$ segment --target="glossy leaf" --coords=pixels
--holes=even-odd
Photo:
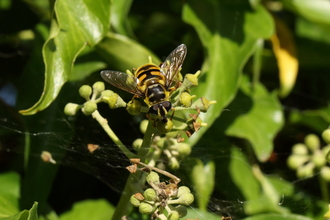
[[[192,183],[193,183],[195,187],[194,191],[196,192],[196,197],[199,209],[202,210],[206,211],[209,200],[214,188],[215,180],[215,165],[213,161],[210,161],[204,165],[202,161],[198,159],[196,159],[191,171],[191,175]]]
[[[100,56],[115,69],[114,70],[125,72],[127,69],[130,70],[144,64],[148,63],[148,57],[151,56],[153,63],[160,63],[161,61],[149,50],[137,42],[133,40],[122,35],[112,33],[108,33],[104,39],[95,47]],[[171,51],[167,52],[170,53]]]
[[[201,210],[190,208],[187,209],[188,213],[183,219],[200,219],[215,220],[219,220],[223,219],[219,216],[209,212]]]
[[[39,203],[35,202],[30,210],[24,210],[16,214],[10,216],[4,217],[1,215],[0,214],[0,219],[7,220],[38,220],[38,213],[37,215],[38,208],[38,204]]]
[[[239,109],[242,113],[234,119],[233,123],[229,125],[228,129],[226,131],[227,135],[246,139],[250,142],[255,153],[260,161],[266,161],[273,150],[273,140],[278,131],[280,130],[283,125],[284,121],[282,109],[277,97],[276,93],[269,94],[265,87],[257,83],[253,89],[245,76],[242,81],[241,91],[234,101],[229,107],[229,109]]]
[[[133,37],[133,33],[130,27],[127,16],[131,6],[132,2],[132,0],[124,0],[126,1],[118,0],[114,0],[112,1],[111,12],[111,25],[114,30],[118,33],[122,35],[124,35],[128,37]]]
[[[95,220],[106,220],[111,219],[112,214],[113,216],[114,209],[106,200],[102,199],[98,200],[87,200],[79,202],[76,203],[70,211],[64,213],[60,216],[60,220],[73,220],[71,219],[88,220],[92,219]]]
[[[254,216],[246,218],[242,219],[244,220],[312,220],[312,218],[306,217],[302,215],[292,214],[280,215],[282,214],[263,214]]]
[[[87,46],[93,46],[101,40],[108,30],[110,19],[110,1],[106,0],[99,1],[96,5],[94,1],[88,0],[89,1],[74,0],[66,1],[60,0],[55,2],[54,10],[56,15],[56,20],[52,18],[51,27],[51,33],[43,48],[43,54],[45,66],[45,78],[44,91],[41,97],[37,103],[29,109],[20,111],[21,114],[30,115],[42,110],[52,103],[52,102],[57,96],[64,83],[69,79],[72,73],[73,64],[79,53]]]
[[[247,202],[244,205],[244,211],[249,215],[267,212],[287,213],[289,211],[287,209],[279,205],[281,192],[282,194],[284,189],[279,189],[282,191],[277,191],[278,187],[274,187],[272,183],[276,183],[275,181],[271,181],[263,174],[260,171],[256,172],[258,168],[250,166],[247,161],[244,155],[236,149],[234,147],[232,150],[232,155],[230,165],[230,172],[234,182],[239,188],[243,194]]]
[[[104,69],[106,66],[107,65],[103,62],[97,61],[89,61],[91,62],[87,62],[76,64],[73,69],[72,73],[68,81],[77,81],[82,80],[89,75],[89,74],[98,70]]]
[[[183,12],[183,20],[194,27],[206,51],[206,55],[207,59],[204,63],[202,71],[203,75],[200,77],[199,86],[192,92],[198,96],[203,96],[208,99],[217,101],[217,104],[211,107],[207,114],[202,116],[205,122],[211,125],[217,117],[221,114],[221,110],[233,99],[237,91],[242,68],[254,49],[256,42],[259,38],[266,38],[270,37],[274,29],[274,25],[270,15],[262,5],[256,5],[253,10],[247,0],[240,3],[234,4],[224,1],[206,1],[190,0],[184,5]],[[195,143],[207,129],[203,129],[190,138],[190,143]]]
[[[326,106],[326,107],[316,110],[297,111],[297,110],[291,112],[290,116],[289,117],[289,121],[292,123],[299,123],[309,127],[320,133],[324,131],[329,125],[330,121],[330,106]]]
[[[330,16],[329,18],[330,10],[330,3],[329,1],[319,0],[309,1],[311,0],[282,0],[283,3],[285,7],[291,10],[305,18],[314,22],[320,23],[323,24],[330,25]]]
[[[4,173],[0,175],[0,217],[8,216],[13,215],[18,212],[19,189],[20,185],[19,184],[20,179],[17,173],[12,172],[10,173]]]

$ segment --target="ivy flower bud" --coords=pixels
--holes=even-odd
[[[179,205],[175,207],[174,210],[178,212],[180,218],[182,218],[186,216],[187,214],[187,208],[186,207],[182,205]]]
[[[145,134],[146,131],[148,126],[149,120],[142,120],[140,124],[140,132],[144,134]]]
[[[181,197],[182,195],[186,193],[190,193],[191,192],[189,188],[185,186],[180,186],[178,189],[177,197]]]
[[[135,140],[134,141],[132,145],[135,150],[139,150],[143,142],[143,139],[139,138]]]
[[[320,141],[318,137],[314,134],[310,134],[306,136],[304,141],[307,146],[310,150],[314,152],[316,149],[320,148]]]
[[[323,146],[322,151],[325,156],[326,160],[328,160],[329,163],[330,161],[330,157],[329,159],[330,154],[329,153],[330,149],[330,145],[328,145],[324,147]]]
[[[202,112],[206,112],[211,105],[216,103],[216,101],[210,101],[207,99],[203,97],[202,97],[198,99],[191,105],[191,108],[197,108]]]
[[[80,87],[79,92],[80,96],[87,100],[87,101],[90,100],[90,97],[92,93],[92,88],[88,85],[84,85]]]
[[[160,214],[157,216],[157,220],[168,220],[168,219],[164,214]]]
[[[174,170],[176,170],[180,168],[180,164],[178,160],[176,159],[178,158],[172,157],[171,156],[169,163],[170,168]]]
[[[328,182],[330,182],[330,167],[325,166],[321,168],[321,172],[320,173],[323,179],[324,179]]]
[[[144,202],[142,202],[139,206],[139,212],[143,214],[148,215],[152,213],[154,208],[151,204]]]
[[[82,106],[74,103],[70,103],[66,104],[66,105],[64,109],[64,113],[68,116],[74,116],[77,112],[77,111],[81,109]]]
[[[101,101],[107,103],[108,103],[109,98],[114,94],[114,92],[110,90],[103,90],[105,91],[101,92]]]
[[[190,155],[191,151],[191,146],[189,144],[185,143],[179,143],[178,146],[177,151],[178,151],[180,156],[182,157]]]
[[[328,144],[330,144],[330,129],[329,128],[325,130],[324,130],[322,134],[322,137],[324,141]]]
[[[146,180],[149,184],[151,182],[157,184],[160,182],[159,176],[156,172],[152,171],[146,176]]]
[[[128,102],[127,106],[126,110],[127,108],[128,113],[132,115],[136,115],[140,113],[141,111],[141,102],[137,100],[133,99],[135,100],[133,100],[129,102]]]
[[[173,124],[172,120],[168,119],[166,123],[160,122],[157,123],[157,128],[161,134],[164,134],[170,132],[173,128]]]
[[[325,165],[326,163],[325,154],[324,156],[323,152],[319,149],[315,151],[311,159],[314,162],[315,166],[319,168]]]
[[[97,111],[97,104],[93,101],[86,101],[88,102],[84,103],[84,108],[83,106],[82,110],[85,115],[91,115],[96,109]]]
[[[152,188],[149,188],[145,190],[143,194],[145,198],[145,200],[150,201],[155,201],[157,199],[157,195],[156,191]]]
[[[309,162],[309,163],[303,166],[300,166],[297,170],[297,176],[300,178],[302,178],[310,176],[313,174],[313,171],[315,167],[314,163]]]
[[[108,98],[108,104],[111,109],[113,109],[121,107],[126,107],[126,103],[118,94],[114,93]]]
[[[99,94],[105,90],[105,86],[103,82],[99,81],[93,84],[93,91],[95,94]]]
[[[287,161],[287,163],[288,167],[294,170],[298,169],[301,166],[308,161],[309,161],[310,157],[309,155],[297,155],[293,154],[291,155],[290,155]]]
[[[158,148],[163,149],[165,149],[168,145],[166,139],[167,138],[160,138],[157,142],[156,144]]]
[[[200,75],[200,71],[198,71],[194,74],[186,74],[183,82],[183,86],[187,88],[196,87],[198,84],[198,76]]]
[[[191,193],[186,193],[182,195],[177,199],[177,203],[183,205],[187,206],[191,204],[194,200],[194,195]]]
[[[195,95],[191,95],[187,92],[183,92],[182,94],[181,92],[180,99],[180,103],[185,107],[190,107],[192,104],[192,99],[196,97]]]
[[[306,145],[301,143],[297,143],[299,144],[295,144],[292,149],[292,153],[298,155],[306,155],[308,154],[308,150]]]
[[[137,195],[136,197],[136,194],[132,195],[130,198],[130,202],[133,206],[138,207],[141,203],[142,200],[139,199]],[[142,195],[141,196],[142,198]]]
[[[166,219],[171,220],[178,220],[179,218],[179,213],[176,211],[172,211],[168,216],[168,218]]]

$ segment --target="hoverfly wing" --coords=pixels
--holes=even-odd
[[[172,85],[173,81],[177,76],[177,75],[179,72],[187,53],[187,49],[186,45],[182,44],[170,53],[166,59],[161,65],[160,67],[162,71],[166,78],[166,87],[170,87]]]
[[[137,81],[135,77],[126,73],[117,71],[107,70],[103,70],[102,72],[101,70],[101,75],[104,80],[114,86],[118,88],[126,91],[135,95],[142,98],[143,94],[138,88],[137,85]]]

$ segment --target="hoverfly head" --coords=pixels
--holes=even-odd
[[[172,107],[172,106],[171,102],[167,101],[163,101],[150,107],[148,113],[155,115],[161,116],[161,121],[164,123],[168,122],[167,121],[166,114],[167,116],[168,111],[170,111]]]

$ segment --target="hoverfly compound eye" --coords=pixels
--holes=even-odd
[[[171,102],[167,101],[163,101],[165,102],[162,102],[162,105],[167,111],[171,110],[172,106]]]
[[[156,103],[156,105],[151,106],[149,109],[148,113],[155,115],[158,115],[158,111],[159,107]]]

